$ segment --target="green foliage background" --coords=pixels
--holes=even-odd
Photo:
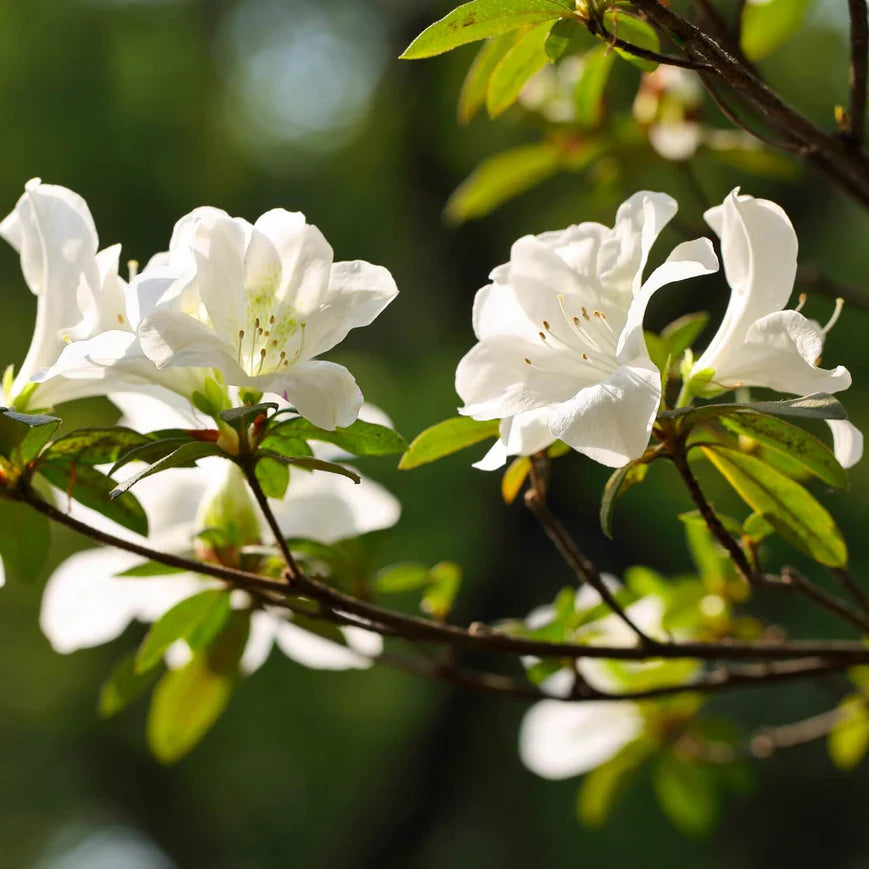
[[[276,204],[304,211],[332,242],[338,259],[364,258],[391,268],[402,294],[373,327],[350,337],[336,359],[351,366],[368,399],[384,407],[407,436],[454,412],[453,370],[472,340],[470,313],[473,294],[518,236],[590,218],[609,223],[623,197],[642,187],[670,192],[681,201],[680,226],[662,239],[657,252],[699,230],[700,213],[736,185],[783,203],[800,234],[801,257],[846,283],[864,280],[868,221],[859,208],[811,174],[776,182],[697,159],[697,187],[679,167],[652,156],[629,166],[601,160],[588,172],[557,177],[484,219],[457,229],[444,224],[442,209],[451,192],[482,158],[536,135],[514,119],[457,126],[454,102],[474,48],[412,65],[395,59],[413,36],[453,4],[396,0],[153,0],[6,0],[0,4],[0,212],[10,210],[31,175],[78,190],[91,204],[104,245],[124,240],[124,256],[143,260],[166,246],[173,221],[196,205],[213,203],[250,219]],[[147,755],[142,734],[144,704],[106,724],[95,717],[97,686],[142,629],[105,648],[59,657],[38,630],[39,588],[8,585],[0,594],[0,832],[3,867],[92,866],[91,862],[50,862],[97,829],[128,827],[161,849],[168,863],[136,863],[130,850],[114,866],[243,867],[476,867],[597,865],[667,867],[869,866],[869,830],[865,822],[866,762],[852,775],[837,773],[820,743],[762,763],[753,792],[727,803],[719,832],[707,840],[684,839],[658,813],[648,781],[636,786],[603,830],[587,831],[575,823],[575,782],[544,783],[520,766],[515,749],[521,703],[470,695],[379,669],[363,673],[311,673],[276,654],[239,689],[222,721],[195,752],[175,768],[162,768]],[[470,469],[470,452],[430,467],[399,473],[388,459],[363,463],[401,498],[406,513],[383,553],[388,560],[459,561],[467,576],[457,615],[464,620],[516,615],[551,597],[569,579],[529,517],[500,503],[499,477]],[[574,456],[559,461],[555,499],[600,566],[615,572],[639,562],[673,573],[689,567],[676,512],[690,507],[670,468],[653,466],[648,484],[619,503],[613,543],[602,538],[595,518],[606,470]],[[834,102],[847,102],[844,3],[814,2],[806,27],[762,65],[771,79],[818,122],[829,126]],[[20,361],[29,340],[34,308],[11,249],[0,250],[1,361]],[[847,310],[828,343],[824,362],[848,365],[856,383],[844,399],[856,423],[869,426],[865,313]],[[750,724],[780,722],[825,708],[836,696],[822,685],[716,699]],[[855,575],[869,581],[864,502],[869,473],[865,462],[852,473],[853,494],[820,494],[849,539]],[[678,313],[706,308],[719,316],[727,296],[722,278],[717,277],[660,293],[651,316],[661,326]],[[838,629],[797,602],[778,598],[757,603],[804,635]],[[271,102],[244,87],[269,67],[263,56],[287,73]],[[112,422],[109,404],[97,400],[78,406],[66,421],[82,425]],[[330,114],[323,106],[371,77],[371,96]],[[52,564],[81,543],[58,531],[52,546]],[[706,478],[717,503],[739,509],[710,473]],[[807,312],[825,321],[831,302],[812,297]],[[639,73],[626,65],[619,71],[629,90]],[[783,545],[767,555],[801,564]]]

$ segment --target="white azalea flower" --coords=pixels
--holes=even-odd
[[[642,735],[644,721],[637,704],[629,701],[586,701],[567,703],[556,700],[542,700],[532,706],[526,713],[521,724],[519,738],[520,757],[525,766],[537,775],[549,779],[563,779],[583,774],[601,765],[617,755],[624,747]]]
[[[661,375],[648,356],[641,324],[650,296],[664,284],[715,271],[718,263],[708,239],[700,239],[679,245],[644,283],[642,277],[653,242],[676,212],[676,202],[665,194],[641,192],[628,199],[619,209],[614,228],[586,222],[562,231],[524,237],[513,245],[510,262],[492,271],[491,283],[477,293],[474,306],[474,329],[479,342],[460,362],[456,375],[456,388],[465,405],[460,412],[479,420],[502,419],[501,439],[482,466],[498,467],[509,454],[534,452],[557,438],[602,464],[617,467],[643,454],[661,399]]]
[[[178,602],[208,587],[221,587],[218,581],[180,572],[142,578],[117,576],[141,560],[137,555],[100,547],[75,554],[61,564],[49,580],[43,596],[40,625],[55,650],[65,653],[107,642],[121,634],[133,620],[153,622]],[[176,469],[142,480],[134,490],[150,519],[149,545],[157,550],[180,552],[191,550],[196,532],[209,523],[213,510],[230,510],[237,518],[253,507],[248,495],[237,490],[239,469],[222,459],[205,459],[194,469]],[[400,505],[389,492],[369,479],[354,487],[352,481],[331,474],[293,474],[287,499],[270,502],[287,536],[306,536],[326,543],[394,525],[400,515]],[[380,636],[357,628],[340,628],[348,645],[339,645],[290,623],[276,609],[254,612],[249,639],[240,665],[245,672],[252,672],[264,662],[275,642],[288,657],[314,669],[367,668],[383,646]],[[190,427],[196,421],[189,410],[136,394],[110,396],[128,415],[121,423],[140,428]],[[113,526],[94,512],[75,504],[76,515],[96,527],[108,527],[119,536],[144,542],[143,538]],[[183,665],[188,650],[176,646],[167,660],[171,667]],[[247,606],[248,600],[244,593],[233,594],[233,606]],[[267,539],[268,529],[257,513],[260,537]],[[227,493],[234,493],[236,504],[226,506]]]
[[[285,395],[301,414],[317,425],[329,429],[353,423],[363,402],[351,373],[343,366],[314,358],[336,346],[353,328],[370,324],[398,293],[387,269],[359,261],[333,263],[333,251],[319,230],[305,222],[304,215],[277,209],[264,213],[254,225],[214,208],[199,209],[179,222],[170,254],[146,268],[135,284],[142,321],[139,333],[144,351],[162,369],[191,366],[220,369],[229,384]]]
[[[83,198],[66,188],[31,179],[13,211],[0,224],[0,235],[18,251],[25,280],[37,299],[37,314],[33,338],[28,352],[9,390],[4,390],[3,403],[20,407],[50,407],[62,402],[106,392],[111,389],[155,382],[188,397],[201,386],[203,375],[193,371],[159,372],[141,351],[135,333],[137,322],[128,311],[127,283],[118,274],[120,244],[98,251],[98,235],[90,212]]]
[[[795,230],[782,208],[770,201],[739,194],[737,187],[721,205],[706,211],[705,219],[721,239],[722,262],[732,293],[722,323],[709,345],[692,367],[691,376],[711,371],[711,387],[723,390],[744,386],[767,387],[781,392],[804,395],[816,392],[838,392],[851,386],[851,375],[842,365],[829,370],[818,367],[825,337],[838,318],[842,306],[839,302],[830,321],[824,327],[795,310],[783,310],[791,295],[796,274],[798,245]],[[846,468],[858,461],[862,452],[862,436],[848,421],[831,421],[837,458]]]

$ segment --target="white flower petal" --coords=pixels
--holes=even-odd
[[[251,613],[249,637],[239,664],[241,672],[249,676],[258,670],[267,660],[274,645],[276,633],[281,620],[276,614],[260,610]]]
[[[834,452],[836,459],[843,468],[850,468],[859,462],[863,453],[863,433],[848,420],[827,420],[833,436]]]
[[[351,648],[340,645],[303,629],[282,619],[276,630],[276,643],[283,653],[296,662],[313,669],[335,670],[356,669],[368,669],[373,663],[371,658]]]
[[[554,700],[543,700],[531,707],[523,719],[520,731],[519,746],[520,757],[525,766],[537,775],[549,779],[561,779],[580,775],[603,764],[642,734],[643,720],[635,704],[621,701],[585,701],[573,703]]]
[[[344,367],[335,363],[322,360],[313,360],[291,366],[286,373],[262,379],[267,390],[283,394],[302,416],[319,427],[330,430],[351,425],[357,418],[363,402],[362,394],[351,373]]]
[[[575,397],[559,406],[553,413],[550,423],[551,433],[573,448],[600,463],[612,467],[619,467],[640,456],[648,445],[652,427],[660,404],[661,392],[660,373],[649,361],[639,358],[621,367],[600,383],[581,389]]]

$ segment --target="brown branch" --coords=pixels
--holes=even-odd
[[[764,576],[764,587],[792,590],[815,602],[818,606],[838,616],[841,620],[854,627],[862,633],[869,633],[869,619],[852,611],[848,605],[843,601],[820,588],[792,567],[784,567],[780,577],[772,576]]]
[[[841,669],[869,662],[869,649],[860,643],[837,641],[818,642],[796,641],[777,643],[753,643],[725,640],[715,643],[656,643],[651,654],[645,647],[592,646],[532,640],[482,628],[465,628],[392,611],[350,596],[327,585],[315,577],[303,577],[293,586],[235,568],[192,560],[182,556],[161,552],[92,527],[59,510],[31,490],[16,490],[15,497],[49,518],[97,542],[139,555],[146,559],[185,571],[213,577],[241,589],[273,595],[264,602],[277,606],[285,605],[287,598],[302,597],[325,603],[332,617],[381,633],[413,641],[429,642],[464,648],[481,653],[504,653],[518,656],[531,655],[543,658],[583,659],[588,658],[640,661],[652,658],[673,659],[768,661],[820,658]]]
[[[847,568],[836,568],[831,571],[834,577],[851,595],[854,600],[862,609],[869,616],[869,596],[859,585]]]
[[[262,513],[275,539],[276,544],[281,553],[287,567],[287,577],[292,583],[300,578],[302,574],[291,552],[284,535],[270,506],[267,498],[256,476],[254,460],[250,459],[242,466],[248,483],[256,499]]]
[[[565,561],[570,566],[581,582],[585,582],[597,592],[610,609],[637,637],[642,644],[648,648],[656,646],[657,642],[648,636],[631,618],[620,604],[607,586],[593,562],[579,550],[578,546],[562,523],[552,513],[547,504],[547,480],[549,468],[549,456],[545,451],[532,456],[531,483],[525,495],[525,503],[538,520],[545,532]]]
[[[848,139],[858,150],[862,145],[865,132],[865,117],[867,97],[867,52],[869,52],[869,18],[866,0],[848,0],[850,19],[850,35],[851,55],[849,75],[850,91],[850,105],[848,129]]]
[[[651,22],[674,37],[684,48],[688,56],[714,67],[716,74],[774,124],[786,138],[788,147],[796,146],[804,154],[806,159],[864,205],[869,205],[869,157],[835,134],[822,130],[788,104],[748,65],[735,54],[689,21],[658,0],[633,0],[635,6],[645,14]]]

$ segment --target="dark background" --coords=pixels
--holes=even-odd
[[[512,121],[457,126],[454,99],[473,50],[415,64],[395,60],[411,37],[452,4],[438,0],[213,0],[91,0],[0,0],[0,213],[10,210],[31,175],[70,187],[87,197],[105,246],[122,239],[125,257],[143,260],[166,246],[173,221],[198,204],[213,204],[250,219],[275,205],[303,211],[325,232],[340,259],[362,258],[391,268],[402,294],[373,327],[352,335],[332,357],[351,366],[368,399],[387,409],[405,436],[453,414],[457,401],[451,385],[455,364],[471,343],[472,296],[518,236],[593,218],[610,224],[619,201],[641,187],[669,191],[682,203],[680,231],[668,230],[655,252],[658,259],[734,186],[782,202],[800,233],[801,256],[843,281],[859,284],[864,277],[868,221],[859,208],[812,174],[775,183],[697,159],[703,202],[680,170],[659,160],[560,177],[476,223],[457,229],[445,225],[441,211],[449,194],[483,156],[534,135]],[[167,770],[148,757],[143,738],[144,703],[107,724],[95,717],[96,690],[115,660],[142,632],[136,627],[113,645],[60,658],[37,630],[39,588],[8,586],[0,594],[0,863],[4,867],[302,867],[338,869],[607,865],[665,867],[869,866],[865,764],[852,776],[836,772],[821,743],[777,757],[758,767],[754,792],[728,802],[719,832],[707,840],[684,839],[658,812],[647,780],[640,781],[603,830],[586,831],[575,822],[576,782],[546,783],[522,768],[515,750],[522,703],[449,690],[383,669],[339,674],[308,672],[277,654],[240,689],[217,727],[188,759]],[[458,560],[467,574],[457,616],[466,621],[520,615],[571,581],[523,509],[501,504],[498,475],[473,471],[471,451],[431,467],[400,475],[389,460],[364,466],[402,498],[405,516],[388,543],[383,559]],[[615,543],[602,539],[595,512],[607,471],[577,456],[560,462],[555,500],[592,555],[609,571],[644,562],[673,573],[689,567],[676,511],[690,508],[670,469],[653,467],[649,485],[630,494],[617,510]],[[829,126],[833,103],[846,101],[845,2],[814,3],[807,27],[763,66],[773,81],[819,123]],[[842,682],[768,690],[715,701],[746,724],[780,722],[824,709],[841,696]],[[0,345],[4,362],[22,359],[32,326],[33,304],[11,249],[0,250]],[[853,418],[866,424],[866,314],[847,309],[826,347],[825,365],[847,364],[857,384],[845,398]],[[869,477],[865,464],[853,472],[853,495],[819,494],[835,512],[851,544],[855,574],[868,573],[864,496]],[[722,311],[727,291],[718,277],[660,293],[651,317],[661,325],[685,310]],[[836,635],[838,627],[789,601],[761,599],[759,610],[787,622],[795,635]],[[67,415],[68,422],[112,421],[107,405],[92,400]],[[825,321],[832,303],[812,298],[807,312]],[[55,560],[79,543],[58,532]],[[717,503],[736,505],[709,479]],[[800,560],[782,547],[769,558]]]

